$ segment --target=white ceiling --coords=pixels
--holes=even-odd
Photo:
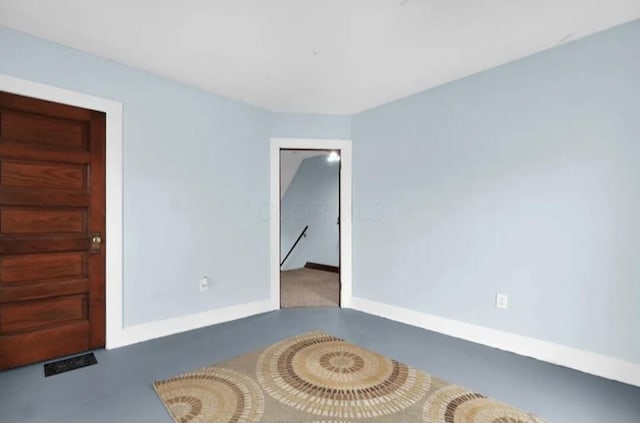
[[[151,71],[216,93],[275,111],[351,114],[557,45],[627,21],[640,18],[640,0],[185,0],[0,0],[0,24],[129,65]]]

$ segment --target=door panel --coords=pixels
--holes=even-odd
[[[49,299],[34,301],[21,301],[8,304],[0,304],[0,333],[6,333],[23,329],[32,329],[54,325],[60,323],[71,321],[80,321],[86,319],[86,295],[79,295],[47,298]]]
[[[75,251],[88,250],[90,243],[89,237],[82,236],[80,237],[46,237],[28,238],[0,237],[0,254],[42,253],[66,251]]]
[[[16,142],[23,142],[56,147],[81,149],[86,150],[87,139],[86,134],[87,126],[85,122],[74,121],[57,119],[34,114],[22,113],[7,110],[2,115],[3,118],[0,124],[0,130],[3,134],[3,136]]]
[[[63,296],[89,292],[89,285],[87,277],[79,279],[48,280],[26,284],[4,284],[0,285],[0,304],[12,302],[54,297],[55,296]]]
[[[12,159],[19,159],[39,161],[52,161],[66,163],[72,163],[85,164],[90,162],[90,153],[87,151],[58,150],[46,147],[41,147],[34,145],[24,145],[10,142],[0,144],[0,155],[7,160]]]
[[[40,163],[36,164],[27,162],[21,163],[4,160],[0,171],[0,187],[20,187],[54,189],[66,189],[71,190],[84,191],[86,184],[86,166],[70,164],[56,164]]]
[[[90,335],[89,321],[85,321],[63,324],[44,329],[23,331],[10,335],[1,335],[0,361],[5,369],[58,357],[92,349],[89,343]]]
[[[50,279],[68,277],[80,277],[85,275],[85,268],[86,252],[73,252],[71,253],[29,254],[11,255],[7,255],[0,258],[0,283],[21,283],[35,281],[45,279]]]
[[[105,117],[103,113],[0,92],[0,370],[105,346],[105,258],[103,246],[91,246],[91,234],[99,234],[104,239],[105,218]]]
[[[59,210],[52,208],[0,208],[0,232],[6,234],[25,234],[48,233],[52,234],[67,233],[81,234],[85,231],[86,215],[86,210],[80,209]]]

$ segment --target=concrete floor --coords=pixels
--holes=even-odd
[[[313,329],[320,329],[438,376],[532,412],[555,423],[640,423],[640,389],[430,332],[347,309],[326,308],[281,310],[110,351],[95,351],[99,364],[44,379],[42,365],[29,366],[0,373],[0,422],[168,422],[172,421],[151,387],[152,382],[264,347],[278,340]]]

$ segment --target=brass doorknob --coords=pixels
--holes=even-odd
[[[91,234],[91,242],[90,251],[93,253],[98,253],[100,250],[102,243],[102,238],[100,233],[95,233]]]

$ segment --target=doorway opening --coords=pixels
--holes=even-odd
[[[3,91],[33,98],[106,113],[105,159],[106,163],[106,193],[105,217],[106,221],[104,250],[106,263],[105,271],[106,307],[105,338],[106,348],[110,349],[131,343],[125,335],[123,323],[123,283],[122,260],[123,233],[122,218],[123,209],[122,180],[122,157],[123,139],[122,132],[123,110],[122,103],[112,100],[94,96],[15,77],[0,73],[0,91]]]
[[[340,175],[341,171],[340,150],[280,148],[280,308],[333,307],[340,307]]]
[[[271,162],[270,171],[270,277],[271,283],[270,298],[273,309],[296,307],[350,307],[352,294],[351,187],[351,140],[271,138],[270,151]],[[302,303],[291,303],[287,290],[299,279],[305,279],[308,292],[313,298],[304,299]],[[295,157],[300,164],[281,168],[283,162],[287,160],[287,155]],[[300,286],[294,286],[293,297],[306,294],[294,290]]]

